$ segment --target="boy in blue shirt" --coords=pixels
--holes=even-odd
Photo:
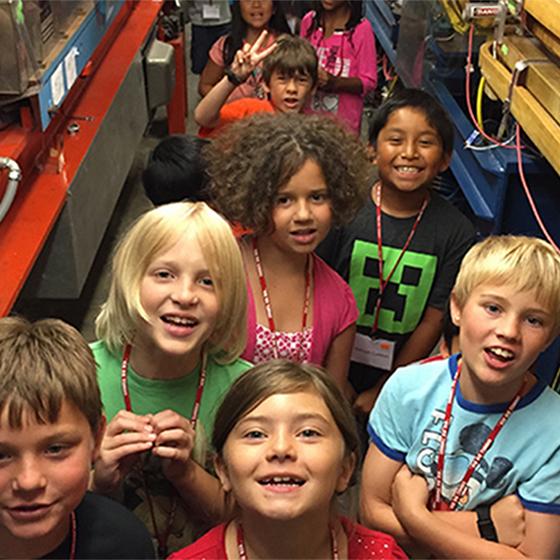
[[[526,237],[504,236],[489,238],[473,247],[464,259],[451,298],[451,318],[459,330],[460,354],[428,363],[411,365],[396,372],[385,386],[371,414],[368,429],[372,441],[364,464],[361,503],[362,517],[369,526],[390,533],[411,552],[448,558],[559,557],[560,550],[560,439],[556,436],[560,405],[560,398],[530,371],[532,364],[560,332],[560,256],[545,241]]]

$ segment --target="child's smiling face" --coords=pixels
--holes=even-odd
[[[223,451],[223,457],[216,462],[217,472],[225,489],[232,492],[241,510],[267,519],[284,520],[302,519],[309,515],[329,517],[332,499],[336,492],[343,492],[348,485],[354,466],[354,457],[346,452],[344,439],[330,411],[322,398],[313,390],[303,390],[295,393],[272,395],[239,420],[227,438]]]
[[[378,167],[378,172],[383,187],[402,193],[410,193],[427,188],[436,175],[448,168],[449,158],[444,152],[442,142],[437,130],[430,124],[422,111],[411,107],[403,107],[393,112],[389,117],[386,124],[379,133],[376,141],[375,152],[375,162]]]
[[[536,291],[520,291],[512,285],[498,285],[485,283],[476,287],[461,308],[453,295],[451,301],[451,313],[453,321],[459,328],[459,343],[463,358],[463,372],[460,379],[461,392],[469,400],[482,404],[492,404],[511,400],[521,385],[529,369],[542,351],[546,348],[553,338],[554,326],[554,318],[550,310],[539,302]]]
[[[31,412],[23,410],[22,428],[12,428],[9,424],[7,407],[2,413],[0,420],[0,541],[3,550],[21,551],[33,555],[32,550],[36,550],[40,557],[51,551],[64,539],[69,529],[70,513],[78,506],[88,487],[91,464],[96,455],[101,438],[102,430],[95,437],[85,416],[76,406],[64,400],[55,423],[38,423]]]

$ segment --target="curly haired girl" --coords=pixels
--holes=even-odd
[[[248,317],[248,340],[243,357],[256,363],[278,358],[324,365],[342,388],[346,388],[347,373],[358,313],[353,295],[347,284],[313,252],[327,234],[332,224],[348,222],[361,206],[368,181],[369,165],[363,146],[349,133],[331,119],[316,116],[263,114],[241,121],[227,129],[207,151],[212,198],[217,207],[230,221],[237,222],[255,232],[241,240],[249,288]]]

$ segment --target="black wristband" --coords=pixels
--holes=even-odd
[[[244,83],[246,81],[235,74],[231,68],[232,67],[227,67],[224,69],[224,73],[230,83],[237,87]]]
[[[499,542],[497,534],[496,529],[490,515],[490,505],[479,506],[479,507],[475,509],[477,516],[477,523],[480,536],[484,539],[495,542]]]

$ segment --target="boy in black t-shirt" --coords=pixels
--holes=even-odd
[[[376,113],[370,131],[370,139],[380,180],[372,187],[369,200],[350,224],[333,230],[316,251],[351,285],[360,311],[358,327],[349,376],[357,396],[354,406],[358,412],[369,413],[383,384],[396,368],[422,359],[428,356],[440,337],[444,310],[463,256],[474,241],[474,228],[467,218],[449,203],[432,191],[431,183],[435,176],[447,169],[451,158],[454,135],[453,126],[442,107],[428,94],[420,90],[405,89],[391,97]]]
[[[105,427],[93,356],[85,341],[75,329],[58,320],[48,319],[31,324],[23,318],[7,317],[0,319],[0,557],[8,553],[9,558],[154,558],[154,550],[147,530],[129,511],[108,499],[87,493],[91,465],[99,449]]]

